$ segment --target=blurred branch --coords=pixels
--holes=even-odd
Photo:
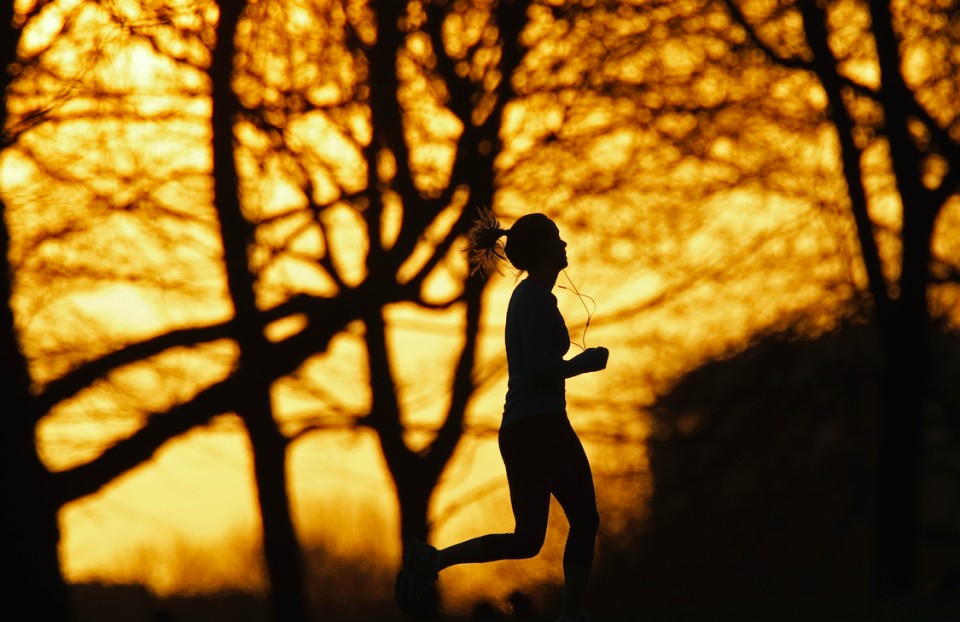
[[[877,91],[869,87],[856,82],[847,76],[838,75],[838,79],[843,86],[851,89],[859,96],[868,98],[872,100],[876,100],[878,94]]]
[[[416,295],[412,295],[410,298],[415,301],[418,306],[424,309],[437,311],[442,310],[446,310],[465,300],[462,294],[455,297],[445,302],[439,303],[433,303],[423,300],[422,295],[418,293]]]
[[[436,461],[436,466],[442,470],[452,454],[462,435],[464,418],[468,402],[475,392],[476,388],[473,372],[477,361],[477,340],[482,312],[482,298],[486,283],[480,279],[467,279],[463,298],[466,304],[465,342],[460,354],[452,383],[451,399],[446,416],[434,441],[430,444],[429,459]]]
[[[299,294],[276,306],[260,312],[264,325],[287,316],[302,313],[309,317],[311,326],[338,324],[342,327],[354,320],[362,317],[364,310],[372,304],[383,305],[404,300],[402,287],[395,283],[378,283],[375,287],[367,281],[355,288],[345,288],[334,298],[321,297],[308,294]]]
[[[488,480],[483,484],[460,496],[458,500],[448,505],[440,515],[428,523],[430,531],[434,532],[461,511],[491,495],[506,488],[507,482],[504,477],[496,477]]]
[[[77,96],[79,91],[78,86],[83,83],[83,79],[94,67],[86,66],[77,71],[75,75],[68,78],[56,77],[58,81],[63,81],[67,84],[60,88],[58,92],[49,96],[45,104],[31,111],[16,117],[16,121],[3,130],[3,139],[6,144],[13,144],[23,134],[48,120],[50,113]],[[4,101],[12,95],[17,94],[8,87]],[[80,115],[71,114],[69,118],[75,118]],[[24,72],[22,67],[20,73]],[[8,114],[8,119],[12,116]]]
[[[389,361],[389,352],[386,340],[386,327],[381,308],[377,307],[369,310],[362,318],[366,327],[366,345],[371,395],[371,410],[363,419],[363,424],[375,430],[379,438],[382,451],[389,468],[395,479],[401,474],[409,476],[417,463],[417,456],[405,443],[402,436],[401,409],[398,399],[395,381]]]
[[[352,416],[350,417],[316,417],[312,418],[294,432],[287,435],[291,443],[302,438],[311,433],[329,430],[348,430],[355,429],[363,422],[363,416]]]
[[[931,137],[938,147],[941,155],[950,161],[955,165],[952,169],[960,168],[960,145],[952,138],[947,130],[939,125],[929,114],[925,108],[917,101],[915,97],[911,97],[909,103],[912,111],[924,124],[931,133]]]
[[[861,153],[853,139],[854,122],[846,113],[842,95],[843,83],[837,70],[837,62],[829,46],[825,12],[810,2],[799,2],[807,43],[814,53],[812,68],[819,78],[827,94],[828,101],[832,106],[832,119],[836,127],[841,147],[842,172],[847,185],[862,255],[867,274],[869,290],[873,299],[874,309],[881,324],[885,325],[891,313],[891,304],[883,274],[878,246],[873,234],[874,225],[867,208],[867,195],[860,168]]]
[[[473,213],[465,206],[457,221],[443,239],[434,246],[434,250],[431,256],[415,276],[408,281],[407,286],[417,293],[415,297],[419,302],[423,302],[419,292],[425,279],[446,256],[454,241],[460,237],[473,218]]]
[[[949,171],[941,181],[940,185],[932,194],[931,202],[942,209],[947,200],[952,196],[960,192],[960,159],[950,161],[951,165]]]
[[[685,271],[683,280],[665,288],[660,294],[641,303],[622,310],[612,315],[605,315],[590,322],[592,326],[608,325],[628,320],[645,311],[657,307],[678,297],[698,284],[706,280],[722,283],[726,281],[729,274],[737,270],[766,244],[782,239],[791,227],[798,230],[804,228],[807,223],[799,216],[773,232],[755,239],[752,244],[743,248],[733,259],[719,260],[697,271]]]
[[[116,477],[146,460],[164,443],[198,425],[203,425],[210,417],[235,410],[235,398],[244,394],[244,389],[252,384],[268,384],[295,371],[309,357],[325,351],[331,339],[351,321],[360,317],[369,304],[366,287],[344,291],[337,300],[298,297],[295,304],[286,306],[287,312],[273,319],[300,312],[308,314],[311,323],[296,338],[268,344],[261,359],[243,359],[239,370],[228,378],[203,390],[189,401],[178,405],[163,413],[151,416],[146,425],[132,436],[116,444],[92,461],[74,469],[54,474],[57,495],[62,503],[93,493]],[[278,312],[276,308],[259,315],[265,321]],[[226,333],[226,325],[218,327]]]
[[[760,38],[752,24],[749,23],[741,10],[734,0],[723,0],[728,9],[732,19],[746,30],[750,37],[755,43],[771,60],[784,67],[792,69],[796,69],[813,70],[813,64],[796,58],[784,58],[777,53]]]
[[[146,424],[131,436],[113,445],[94,460],[70,470],[50,474],[55,497],[60,505],[94,493],[113,479],[149,460],[162,445],[195,427],[207,423],[211,417],[233,410],[233,400],[243,393],[244,377],[236,375],[211,386],[201,392],[189,401],[175,406],[167,411],[150,416]]]
[[[205,327],[175,330],[135,344],[131,344],[87,363],[48,383],[43,391],[34,399],[35,409],[35,420],[47,413],[57,404],[76,395],[111,371],[128,364],[141,361],[175,347],[188,347],[215,340],[229,337],[232,326],[232,320],[224,323]]]
[[[471,109],[471,84],[468,75],[462,77],[456,72],[454,60],[446,52],[442,36],[442,25],[446,17],[446,12],[443,6],[432,2],[426,8],[427,20],[425,29],[430,39],[437,61],[438,72],[443,76],[450,99],[448,106],[462,119],[468,119],[470,114],[463,114]],[[465,51],[465,59],[469,57],[476,44]]]
[[[932,282],[936,284],[953,283],[960,284],[960,269],[954,264],[944,260],[935,258],[933,261],[935,267],[932,271]]]
[[[413,182],[413,172],[410,166],[410,153],[404,134],[404,125],[401,106],[398,97],[397,57],[405,41],[398,27],[398,22],[407,6],[399,1],[377,4],[377,43],[375,48],[365,50],[369,66],[369,102],[374,135],[365,152],[369,170],[368,192],[375,192],[377,187],[376,163],[379,150],[385,148],[390,150],[394,157],[396,172],[389,185],[401,196],[404,207],[404,216],[394,248],[404,256],[413,250],[420,232],[443,207],[432,205],[432,201],[422,199]],[[413,204],[419,198],[428,205],[427,209],[413,209]],[[353,28],[348,22],[348,32],[352,40],[360,41]]]
[[[901,71],[903,63],[900,53],[900,41],[895,32],[889,3],[871,1],[868,5],[880,68],[881,82],[880,95],[885,117],[885,130],[889,141],[892,167],[897,179],[897,187],[904,204],[904,231],[917,231],[906,235],[917,236],[917,241],[926,246],[924,253],[928,252],[933,221],[942,206],[942,202],[933,202],[931,192],[921,183],[916,164],[923,155],[911,136],[908,126],[909,113],[917,107],[915,94],[908,86]],[[904,239],[904,265],[907,270],[912,262],[914,244]],[[927,127],[932,131],[939,126],[933,123]],[[951,141],[942,146],[950,149]]]

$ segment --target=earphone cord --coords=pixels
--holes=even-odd
[[[585,351],[586,349],[586,333],[590,323],[593,313],[596,313],[597,305],[593,298],[587,295],[581,294],[564,269],[563,273],[572,287],[572,290],[564,286],[558,286],[560,289],[564,289],[568,291],[573,291],[579,298],[587,313],[587,319],[582,336],[583,345],[573,342],[573,344]],[[588,299],[593,303],[594,310],[591,312],[584,301],[584,297]]]

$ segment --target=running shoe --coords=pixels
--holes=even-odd
[[[402,568],[398,575],[395,587],[395,597],[401,611],[407,614],[412,614],[416,602],[428,586],[438,578],[438,574],[433,570],[437,549],[430,545],[413,538],[409,538],[404,548]]]

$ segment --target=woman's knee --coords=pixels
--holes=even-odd
[[[518,532],[514,534],[514,552],[518,559],[525,559],[534,557],[538,555],[541,549],[545,539],[545,533]]]
[[[598,531],[600,519],[599,514],[595,506],[581,511],[572,516],[567,516],[570,524],[570,529],[587,533],[591,533],[595,535]]]

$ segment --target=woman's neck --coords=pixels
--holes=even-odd
[[[556,283],[559,272],[551,270],[536,269],[532,269],[528,271],[529,278],[545,287],[549,290],[552,290]]]

